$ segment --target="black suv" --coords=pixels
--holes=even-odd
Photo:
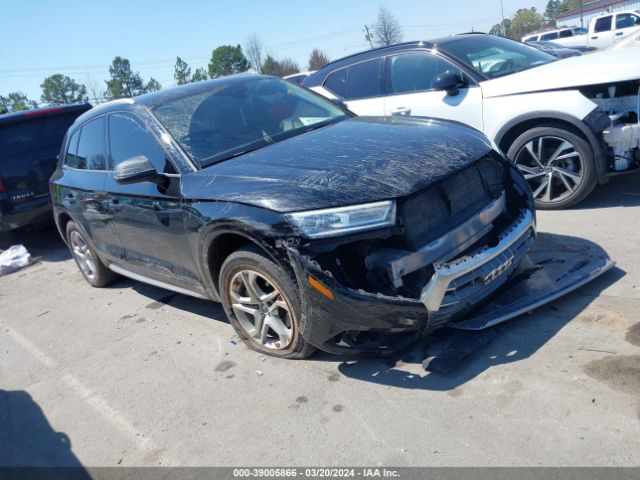
[[[90,104],[78,104],[39,109],[0,115],[0,232],[10,231],[26,225],[51,220],[51,204],[48,185],[50,178],[56,167],[58,154],[66,131],[77,117],[91,108]]]
[[[182,293],[221,302],[234,329],[253,349],[280,357],[303,358],[318,348],[334,352],[391,351],[446,324],[469,329],[481,328],[510,318],[582,285],[612,265],[603,251],[566,244],[536,252],[532,247],[536,236],[532,194],[525,179],[482,133],[457,123],[431,119],[358,117],[310,91],[272,77],[242,75],[188,85],[99,106],[80,117],[68,132],[51,186],[57,225],[86,280],[95,287],[106,286],[119,274]],[[500,296],[488,311],[485,305]]]

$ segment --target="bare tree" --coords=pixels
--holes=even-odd
[[[315,47],[310,56],[309,61],[309,70],[318,70],[325,66],[329,61],[328,56],[323,52]]]
[[[377,20],[374,26],[373,36],[375,43],[379,46],[386,46],[395,44],[401,42],[403,35],[402,30],[398,21],[394,15],[390,11],[383,7],[379,9]]]
[[[100,81],[96,80],[91,74],[87,73],[86,76],[86,81],[84,82],[87,88],[89,95],[89,100],[93,105],[105,102],[105,92]]]
[[[248,36],[245,42],[244,48],[246,56],[254,69],[259,73],[262,73],[262,68],[264,52],[264,47],[262,41],[258,35],[254,33]]]

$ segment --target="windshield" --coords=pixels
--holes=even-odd
[[[471,35],[462,37],[456,37],[439,45],[440,49],[453,56],[482,74],[491,79],[511,74],[545,64],[557,60],[557,58],[540,50],[515,41],[491,35]]]
[[[310,92],[282,80],[264,77],[257,77],[240,83],[230,83],[208,91],[172,100],[154,108],[154,113],[169,132],[201,168],[266,146],[285,139],[347,118],[345,112],[330,102]]]

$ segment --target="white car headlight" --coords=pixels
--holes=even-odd
[[[302,236],[309,238],[322,238],[329,237],[394,225],[396,214],[395,202],[390,200],[365,204],[292,213],[284,215],[287,221],[295,227]]]

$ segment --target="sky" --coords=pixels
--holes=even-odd
[[[193,71],[198,67],[206,67],[213,49],[224,44],[243,44],[249,35],[255,33],[261,38],[267,50],[276,57],[292,57],[305,71],[310,52],[317,46],[334,60],[368,48],[362,27],[375,23],[378,10],[382,5],[394,14],[403,28],[404,40],[423,40],[468,31],[486,31],[501,20],[501,0],[327,0],[319,1],[289,0],[179,0],[110,0],[106,2],[88,0],[0,0],[0,15],[3,19],[0,31],[0,95],[22,90],[31,99],[40,100],[41,84],[45,77],[57,73],[67,75],[95,90],[103,91],[108,74],[108,66],[116,55],[128,58],[134,71],[139,72],[145,81],[154,76],[165,88],[174,85],[173,68],[177,56],[188,62]],[[503,0],[505,18],[510,18],[518,9],[533,6],[543,12],[548,0]]]

